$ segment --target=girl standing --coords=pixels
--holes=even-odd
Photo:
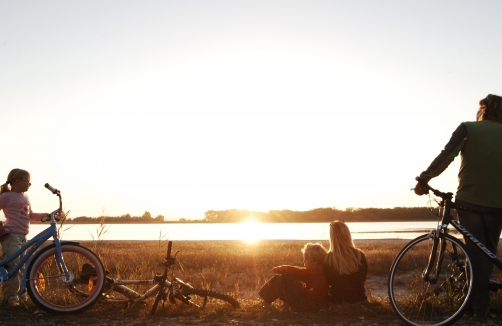
[[[2,242],[2,250],[4,259],[10,257],[26,243],[26,237],[29,232],[30,221],[40,220],[50,214],[44,213],[33,213],[31,207],[29,199],[25,193],[31,185],[30,180],[30,175],[26,170],[18,169],[13,169],[8,175],[6,183],[0,187],[0,209],[3,210],[6,220],[3,226],[11,232],[6,236]],[[3,303],[12,306],[19,306],[19,293],[22,272],[24,268],[22,268],[17,276],[11,278],[2,284]],[[8,264],[13,266],[19,262],[24,253]]]

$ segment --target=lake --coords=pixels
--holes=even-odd
[[[105,224],[106,233],[100,239],[107,240],[205,240],[242,240],[246,241],[267,240],[329,240],[329,223],[224,223],[220,224],[198,223],[168,223],[164,224]],[[357,222],[347,223],[352,233],[353,239],[412,239],[431,230],[436,228],[436,222],[432,221],[424,222]],[[98,238],[99,224],[68,224],[63,227],[62,239],[69,240],[91,241]],[[47,227],[45,224],[32,224],[30,228],[29,239]]]

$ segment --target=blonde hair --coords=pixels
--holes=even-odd
[[[498,122],[502,122],[502,97],[493,94],[489,94],[486,98],[482,99],[479,103],[478,120],[489,120]]]
[[[319,243],[306,243],[302,249],[302,252],[305,258],[311,259],[313,261],[317,263],[322,263],[327,253],[325,248]]]
[[[340,274],[349,274],[357,271],[358,267],[362,265],[361,257],[364,253],[355,247],[349,228],[343,221],[336,220],[330,223],[330,248],[324,260],[325,263],[333,268]]]
[[[13,183],[15,180],[22,179],[26,177],[29,177],[30,175],[28,171],[21,169],[18,168],[11,170],[9,174],[8,175],[7,180],[4,184],[0,186],[0,194],[4,193],[5,192],[11,191],[9,184]]]

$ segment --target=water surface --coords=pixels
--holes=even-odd
[[[222,240],[245,240],[250,241],[263,239],[264,240],[329,240],[329,223],[220,223],[216,224],[202,223],[167,223],[163,224],[111,224],[105,225],[105,232],[100,238],[104,240]],[[352,233],[354,239],[412,239],[437,227],[435,222],[424,222],[357,222],[347,223]],[[76,240],[87,241],[99,238],[100,224],[68,224],[63,227],[62,238],[66,240]],[[44,224],[32,224],[28,238],[30,238],[48,226]]]

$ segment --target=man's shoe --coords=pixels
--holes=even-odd
[[[474,312],[472,317],[468,320],[471,322],[481,323],[485,323],[489,321],[489,319],[488,312]]]

